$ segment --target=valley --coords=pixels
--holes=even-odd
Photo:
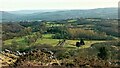
[[[118,19],[112,19],[94,18],[71,18],[67,19],[50,21],[52,20],[31,21],[27,21],[13,22],[12,21],[8,22],[3,22],[2,25],[2,33],[1,31],[2,37],[2,50],[0,53],[0,59],[1,63],[3,66],[3,68],[7,66],[16,67],[27,66],[25,67],[34,66],[39,66],[43,67],[46,66],[47,67],[51,66],[51,68],[55,66],[63,67],[94,67],[92,68],[101,67],[119,67],[120,65],[120,53],[119,55],[120,47],[119,42],[120,42],[118,33]]]

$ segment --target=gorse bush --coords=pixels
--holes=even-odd
[[[102,59],[103,60],[104,60],[108,59],[107,55],[108,57],[107,49],[105,47],[101,47],[99,50],[98,57]]]

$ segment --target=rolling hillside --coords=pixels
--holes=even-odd
[[[20,11],[16,12],[18,11],[14,12],[16,11],[12,12],[4,12],[6,11],[2,12],[2,15],[3,21],[14,21],[29,20],[60,20],[72,18],[82,18],[80,17],[85,18],[107,18],[114,19],[118,18],[118,9],[116,8],[97,8],[99,9],[95,9],[83,10],[64,10],[54,11],[50,12],[52,11],[44,12],[42,11],[36,12],[26,11],[25,13],[25,9],[24,11]],[[23,16],[22,14],[20,15],[19,13],[23,13]],[[26,12],[27,12],[29,13],[27,15]]]

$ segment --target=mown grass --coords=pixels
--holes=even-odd
[[[78,21],[76,20],[68,20],[68,22],[72,23]]]
[[[25,37],[29,36],[33,36],[34,32],[32,35],[29,35],[21,37],[15,37],[15,38],[3,41],[4,43],[4,45],[11,45],[12,41],[15,41],[19,43],[24,44],[26,43],[24,39]],[[42,37],[43,38],[48,39],[49,37],[50,39],[53,34],[43,34]]]
[[[106,41],[101,41],[89,40],[85,40],[84,43],[85,41],[85,45],[79,47],[81,48],[79,49],[84,48],[89,48],[92,44],[97,43],[104,42]],[[73,47],[73,48],[77,46],[75,46],[76,42],[79,42],[79,40],[67,40],[65,46],[63,47],[69,47],[67,48],[72,47]]]
[[[46,44],[54,46],[56,46],[59,41],[59,39],[38,39],[35,44]]]
[[[65,26],[62,24],[53,24],[47,23],[46,26],[48,27],[52,27],[61,26]]]
[[[51,38],[53,34],[45,34],[41,36],[43,37],[42,38],[38,38],[36,42],[32,43],[32,44],[36,45],[37,44],[45,44],[53,46],[56,46],[59,42],[60,41],[63,39],[53,39]],[[24,39],[24,37],[20,38],[19,36],[17,39],[17,37],[13,39],[11,39],[4,41],[4,45],[11,45],[12,43],[12,41],[16,41],[18,44],[19,45],[27,46],[27,44]],[[75,43],[81,41],[79,40],[66,40],[65,45],[64,43],[63,47],[68,48],[76,48],[75,44],[77,44]],[[79,47],[81,48],[79,49],[84,48],[88,48],[92,45],[91,44],[102,42],[106,42],[104,41],[89,40],[85,40],[85,45]],[[32,35],[31,34],[31,36],[32,36]]]
[[[24,41],[24,37],[20,38],[15,38],[3,41],[4,43],[4,45],[11,45],[13,40],[14,41],[15,41],[19,43],[23,43]]]
[[[43,33],[42,38],[49,39],[55,34],[44,34]]]

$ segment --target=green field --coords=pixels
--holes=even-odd
[[[59,42],[60,41],[63,39],[51,39],[51,38],[53,34],[45,34],[41,37],[43,38],[36,39],[38,40],[34,43],[33,42],[34,46],[36,44],[45,44],[53,46],[56,46]],[[27,44],[24,39],[24,37],[20,38],[21,37],[17,38],[11,39],[4,41],[4,45],[8,45],[12,44],[12,41],[16,41],[19,45],[23,45],[26,46]],[[75,44],[77,44],[75,43],[80,41],[78,40],[66,40],[65,45],[64,43],[63,47],[68,48],[76,48]],[[91,44],[102,42],[106,42],[105,41],[101,41],[91,40],[85,40],[85,45],[84,45],[79,48],[87,48],[91,46]]]
[[[117,66],[115,65],[120,63],[118,61],[120,56],[119,54],[120,48],[118,35],[117,20],[111,19],[103,19],[85,18],[77,18],[75,19],[58,20],[54,21],[32,21],[26,22],[28,21],[23,21],[16,23],[9,22],[7,23],[3,23],[3,32],[1,33],[0,34],[2,34],[3,45],[2,46],[2,50],[0,53],[0,61],[2,61],[2,64],[8,66],[10,65],[11,66],[21,65],[30,66],[38,65],[43,66],[53,66],[57,64],[63,66],[67,66],[67,68],[71,67],[76,66],[75,68],[78,66],[81,68],[81,67],[85,68],[83,66],[92,68],[97,66],[101,68],[110,66]],[[0,27],[1,29],[1,25]]]
[[[64,26],[64,24],[52,24],[54,23],[50,24],[52,23],[47,23],[46,26],[49,27],[53,27]]]

